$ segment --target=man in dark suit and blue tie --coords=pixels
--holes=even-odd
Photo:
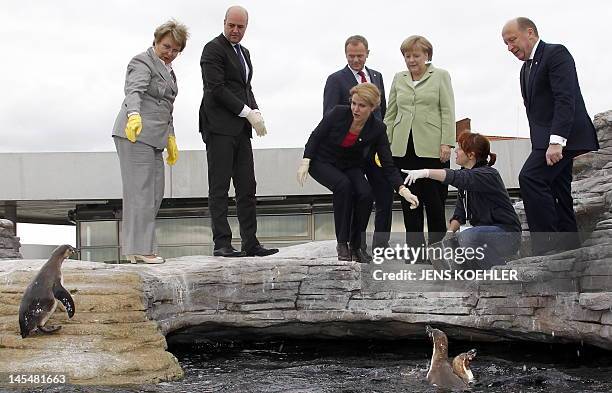
[[[329,112],[337,105],[350,105],[350,89],[359,83],[371,82],[377,86],[381,94],[381,104],[373,113],[374,117],[383,121],[386,109],[386,104],[384,86],[382,75],[377,71],[364,66],[369,54],[368,43],[364,36],[355,35],[348,38],[345,43],[345,54],[348,64],[342,69],[330,75],[327,79],[324,90],[323,113]],[[375,207],[375,232],[371,247],[388,247],[392,220],[393,189],[385,177],[383,171],[375,162],[373,153],[364,164],[364,171],[374,193]],[[366,245],[365,241],[361,244]]]
[[[528,18],[520,17],[506,23],[502,31],[502,37],[509,51],[524,63],[520,74],[521,90],[529,123],[532,150],[519,175],[519,182],[530,232],[532,236],[533,253],[540,254],[553,250],[571,249],[579,246],[576,221],[571,193],[573,159],[578,155],[599,149],[595,128],[587,112],[579,85],[573,57],[563,45],[546,43],[540,39],[535,23]]]
[[[200,62],[204,87],[204,92],[200,110],[200,131],[206,146],[208,169],[209,195],[208,199],[214,246],[213,255],[225,257],[252,256],[266,256],[276,253],[279,249],[266,249],[259,242],[256,236],[257,227],[256,214],[256,185],[251,141],[252,129],[262,138],[267,133],[263,118],[258,108],[251,86],[253,67],[250,58],[250,52],[240,44],[248,25],[248,13],[243,7],[233,6],[227,10],[224,21],[224,32],[205,45]],[[238,251],[231,246],[232,234],[227,218],[228,210],[228,193],[231,178],[235,187],[237,217],[239,222],[242,245],[242,251]]]

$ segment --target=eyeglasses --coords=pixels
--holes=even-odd
[[[173,49],[171,45],[167,44],[161,44],[161,47],[164,52],[169,52],[172,56],[176,56],[180,54],[181,52],[180,50],[174,49]]]

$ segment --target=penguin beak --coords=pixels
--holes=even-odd
[[[76,250],[72,247],[70,245],[66,251],[65,256],[66,254],[66,258],[70,257],[71,256],[76,255]]]

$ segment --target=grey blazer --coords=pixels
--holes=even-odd
[[[129,113],[137,112],[141,115],[143,128],[137,140],[159,149],[164,149],[167,145],[168,135],[174,135],[172,111],[174,101],[178,92],[177,84],[172,76],[155,53],[152,47],[146,51],[135,56],[128,64],[125,81],[125,98],[122,104],[121,109],[114,123],[112,136],[126,138],[125,129]]]

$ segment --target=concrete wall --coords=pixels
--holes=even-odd
[[[24,259],[48,259],[57,245],[28,244],[22,244],[20,249],[20,253],[21,253]]]
[[[0,153],[0,165],[3,175],[0,200],[66,200],[121,199],[121,182],[118,159],[115,152],[73,152],[69,153]],[[296,182],[296,171],[302,157],[303,149],[299,148],[290,149],[254,149],[254,155],[257,184],[257,193],[258,197],[325,194],[330,192],[310,178],[302,189]],[[177,164],[173,167],[166,166],[166,177],[165,198],[186,198],[207,196],[208,192],[207,166],[205,151],[181,151]],[[518,173],[531,148],[529,140],[503,140],[492,142],[492,151],[498,154],[498,162],[495,166],[500,172],[507,188],[518,188]]]

